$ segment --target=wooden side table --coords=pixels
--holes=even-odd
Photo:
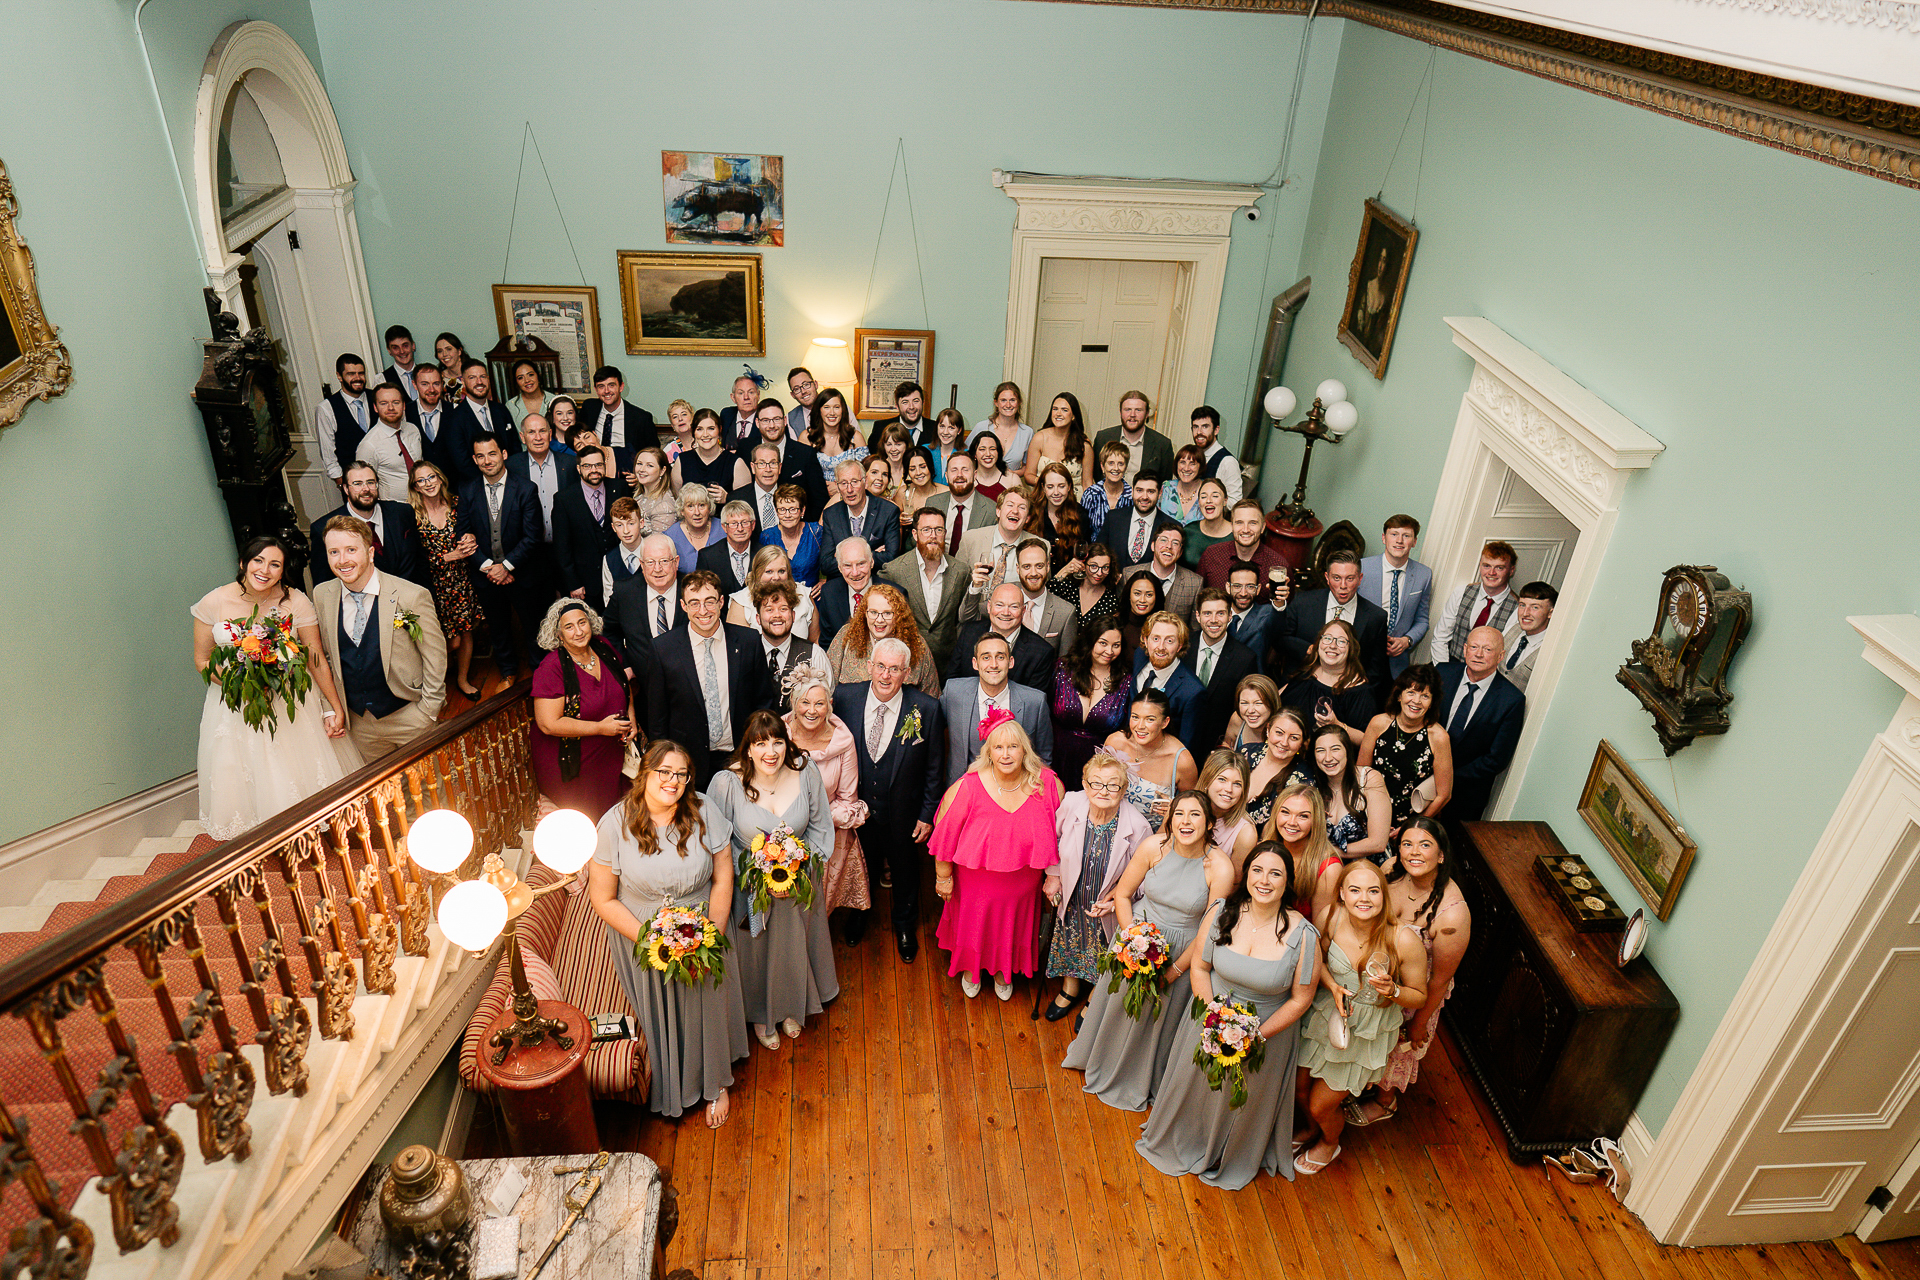
[[[591,1044],[591,1026],[585,1014],[565,1001],[540,1000],[539,1016],[564,1022],[573,1046],[562,1050],[550,1036],[538,1045],[510,1049],[501,1065],[494,1065],[491,1036],[516,1021],[510,1004],[488,1025],[480,1047],[478,1070],[493,1086],[500,1103],[511,1152],[517,1156],[544,1156],[595,1153],[600,1147],[583,1063]]]

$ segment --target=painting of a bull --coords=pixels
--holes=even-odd
[[[662,151],[664,209],[667,241],[673,243],[782,246],[784,241],[783,157],[774,156]]]

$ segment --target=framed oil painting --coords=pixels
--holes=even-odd
[[[855,329],[855,415],[864,420],[895,416],[894,388],[905,382],[915,382],[926,393],[930,387],[935,335],[933,331]],[[931,394],[925,394],[924,399],[931,402]]]
[[[1356,253],[1350,269],[1348,294],[1338,329],[1338,338],[1377,379],[1383,379],[1405,293],[1410,268],[1419,230],[1375,199],[1366,199]]]
[[[783,157],[745,154],[663,151],[661,157],[666,235],[667,243],[709,244],[780,247],[784,245]]]
[[[65,393],[71,381],[71,362],[66,348],[57,341],[58,329],[47,321],[40,304],[32,257],[16,226],[17,202],[5,165],[0,163],[0,430],[19,420],[32,400],[46,400]]]
[[[619,251],[618,264],[626,350],[633,355],[758,356],[765,355],[761,255],[656,251]]]
[[[1578,804],[1579,814],[1616,861],[1658,919],[1668,919],[1695,855],[1695,843],[1608,741],[1601,740]]]
[[[547,389],[577,397],[592,394],[591,374],[604,363],[596,288],[589,286],[542,286],[494,284],[493,295],[499,336],[537,337],[559,355],[560,385]]]

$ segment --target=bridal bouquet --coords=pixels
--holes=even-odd
[[[271,614],[262,620],[257,606],[246,621],[222,621],[213,627],[214,645],[211,660],[201,675],[207,684],[219,683],[224,706],[240,713],[249,729],[266,726],[271,736],[277,732],[276,702],[283,703],[289,723],[295,718],[297,707],[312,686],[307,647],[295,636],[291,617]]]
[[[1251,1005],[1222,994],[1207,1002],[1195,996],[1191,1016],[1202,1024],[1201,1036],[1193,1057],[1194,1064],[1205,1069],[1210,1089],[1218,1091],[1225,1080],[1231,1083],[1229,1109],[1238,1109],[1247,1102],[1246,1074],[1260,1069],[1265,1057],[1265,1041],[1258,1033],[1261,1020]]]
[[[667,905],[654,915],[635,945],[635,956],[673,980],[688,986],[696,986],[710,976],[717,988],[724,980],[724,952],[730,944],[701,910]]]
[[[1138,922],[1117,933],[1109,947],[1096,958],[1097,972],[1112,976],[1107,990],[1112,993],[1125,984],[1124,1008],[1127,1015],[1137,1021],[1146,1016],[1157,1017],[1164,1000],[1159,977],[1171,958],[1167,942],[1159,927],[1149,922]]]
[[[754,913],[762,916],[770,910],[772,899],[793,897],[802,910],[811,909],[815,896],[813,872],[818,867],[818,855],[788,824],[782,823],[770,831],[756,836],[743,859],[741,887],[748,896]]]

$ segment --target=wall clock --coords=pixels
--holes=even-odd
[[[1632,659],[1621,666],[1615,676],[1653,716],[1656,733],[1669,757],[1699,736],[1725,733],[1731,725],[1726,709],[1733,696],[1725,687],[1725,675],[1751,624],[1751,594],[1733,588],[1730,580],[1713,566],[1680,565],[1667,570],[1661,585],[1653,634],[1632,644]]]

